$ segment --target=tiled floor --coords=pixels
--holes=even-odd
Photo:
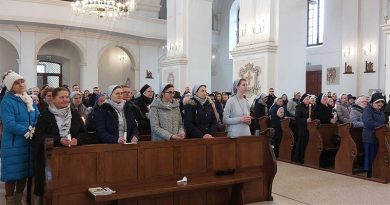
[[[355,178],[318,170],[282,162],[278,162],[278,172],[275,178],[273,186],[273,195],[274,201],[268,202],[255,203],[250,205],[304,205],[308,204],[313,205],[361,205],[365,204],[386,205],[390,205],[390,184],[382,184]],[[4,205],[4,183],[0,183],[0,205]]]

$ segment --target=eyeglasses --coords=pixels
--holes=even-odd
[[[163,93],[170,94],[174,94],[174,91],[167,91]]]

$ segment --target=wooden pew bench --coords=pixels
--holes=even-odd
[[[265,116],[261,117],[258,119],[260,128],[261,133],[262,132],[266,130],[270,127],[270,118],[268,116]]]
[[[281,119],[282,136],[280,145],[279,150],[279,160],[287,162],[291,162],[292,156],[292,152],[295,142],[294,138],[294,134],[291,128],[291,121],[293,121],[289,118],[287,118],[282,120]]]
[[[309,133],[309,138],[308,143],[305,150],[304,163],[307,166],[315,168],[320,168],[321,161],[321,157],[324,156],[325,152],[332,155],[335,154],[338,148],[332,141],[333,136],[338,134],[338,130],[337,125],[333,124],[320,124],[319,120],[314,120],[307,124],[307,128]]]
[[[353,175],[357,170],[357,168],[361,168],[362,164],[361,164],[364,153],[362,139],[362,128],[353,128],[350,123],[345,123],[338,126],[338,132],[341,139],[340,146],[337,152],[335,160],[335,171],[344,174]]]
[[[222,137],[211,139],[200,139],[164,142],[141,142],[136,145],[112,145],[102,144],[67,148],[63,147],[54,148],[49,138],[45,144],[46,154],[46,179],[45,198],[48,205],[91,204],[109,204],[116,203],[134,205],[147,204],[166,205],[181,204],[185,205],[198,204],[241,204],[272,200],[272,184],[276,171],[276,162],[270,144],[271,136],[266,132],[259,136],[242,137],[237,139],[231,139]],[[93,197],[87,190],[92,187],[109,187],[118,192],[108,196],[99,196]],[[216,171],[235,169],[234,175],[216,176]],[[189,179],[187,185],[177,185],[176,181],[180,180],[184,175]]]
[[[387,125],[383,125],[383,126],[376,128],[375,133],[376,131],[376,135],[378,142],[378,151],[372,165],[372,178],[380,182],[385,183],[389,183],[390,181],[390,130],[388,126]]]

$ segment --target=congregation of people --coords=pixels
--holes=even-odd
[[[45,171],[44,143],[46,138],[52,138],[56,147],[70,147],[88,144],[137,144],[141,135],[150,135],[152,141],[182,140],[192,138],[200,138],[209,139],[214,138],[217,132],[227,132],[227,137],[234,138],[258,134],[260,130],[258,119],[265,116],[270,118],[270,127],[276,131],[271,143],[277,158],[282,135],[281,120],[287,117],[295,119],[297,127],[295,131],[297,140],[293,151],[293,161],[303,163],[305,150],[309,137],[307,123],[317,119],[323,124],[350,123],[355,127],[362,127],[365,159],[363,168],[369,172],[377,150],[377,144],[374,129],[386,123],[390,113],[390,107],[382,93],[377,92],[369,96],[355,97],[349,94],[338,94],[330,92],[316,96],[296,92],[290,100],[285,93],[278,98],[271,87],[268,94],[259,93],[251,103],[247,98],[248,83],[244,78],[234,81],[231,92],[220,92],[207,93],[207,85],[197,84],[191,89],[187,86],[182,96],[172,84],[163,84],[158,89],[146,84],[137,92],[126,85],[111,85],[102,93],[99,87],[94,87],[92,92],[85,90],[81,93],[81,88],[76,84],[71,87],[64,86],[55,88],[45,86],[41,89],[35,87],[27,90],[25,81],[21,75],[10,71],[4,75],[0,110],[2,126],[1,155],[1,181],[5,182],[7,204],[20,204],[27,177],[34,177],[34,193],[40,201],[44,193]]]

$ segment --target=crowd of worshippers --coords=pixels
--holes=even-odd
[[[183,95],[176,91],[172,84],[164,84],[159,87],[157,92],[150,86],[146,84],[136,93],[125,85],[110,85],[104,93],[96,86],[91,94],[87,89],[82,93],[78,84],[71,87],[65,86],[54,88],[45,85],[42,89],[34,88],[27,90],[24,77],[10,70],[4,75],[0,109],[2,126],[1,155],[1,181],[5,182],[6,198],[7,204],[20,204],[27,177],[35,176],[34,193],[39,201],[44,194],[45,168],[44,143],[46,138],[53,138],[54,146],[69,147],[94,143],[113,144],[137,143],[141,135],[151,135],[152,141],[182,140],[188,138],[213,138],[218,131],[225,131],[230,138],[253,135],[260,130],[258,118],[269,115],[271,127],[275,129],[275,135],[272,142],[277,156],[282,133],[281,128],[281,120],[286,117],[294,117],[297,125],[296,136],[297,140],[292,160],[303,163],[304,153],[308,140],[307,122],[317,119],[322,123],[352,123],[354,127],[363,127],[363,140],[366,159],[365,168],[369,170],[377,149],[377,144],[373,129],[387,122],[390,108],[386,104],[386,100],[382,93],[375,93],[370,96],[360,96],[356,98],[351,95],[343,94],[339,96],[331,92],[317,96],[296,92],[291,100],[284,94],[278,98],[271,87],[268,94],[262,93],[256,96],[251,104],[247,98],[248,85],[245,79],[234,80],[231,92],[207,94],[207,86],[200,84],[194,86],[191,91],[187,86]]]

